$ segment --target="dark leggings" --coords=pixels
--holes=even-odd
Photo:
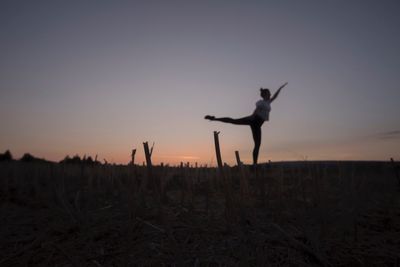
[[[252,116],[242,117],[244,118],[235,119],[228,117],[217,118],[213,119],[216,121],[220,121],[225,123],[229,123],[237,125],[249,125],[251,129],[254,142],[253,157],[253,164],[256,165],[258,161],[258,156],[261,143],[261,127],[264,121],[259,117],[256,115],[250,115]]]

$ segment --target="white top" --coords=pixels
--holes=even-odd
[[[256,102],[256,109],[254,113],[255,114],[257,115],[265,121],[268,121],[269,119],[269,114],[271,110],[271,102],[267,100],[263,100],[263,99]]]

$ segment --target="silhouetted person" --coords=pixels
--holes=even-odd
[[[256,108],[252,115],[238,119],[234,119],[229,117],[225,117],[217,118],[213,116],[207,115],[204,118],[213,121],[217,121],[239,125],[250,125],[254,142],[253,157],[253,163],[256,167],[258,160],[259,149],[261,144],[261,127],[264,122],[269,120],[269,114],[271,110],[271,104],[278,96],[282,88],[286,86],[287,82],[278,89],[272,97],[269,89],[260,88],[260,95],[262,99],[256,102]]]

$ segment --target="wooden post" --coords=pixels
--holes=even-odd
[[[234,211],[233,198],[231,185],[229,177],[225,175],[222,160],[219,143],[219,138],[218,136],[219,132],[215,131],[214,132],[214,138],[216,153],[217,162],[219,171],[219,175],[222,180],[223,184],[223,187],[225,195],[225,214],[227,221],[227,226],[230,230],[230,225],[229,225],[232,220],[234,220],[234,214],[233,216]]]
[[[147,172],[148,181],[152,187],[156,192],[156,193],[161,194],[161,183],[159,177],[154,176],[153,173],[153,168],[151,160],[151,156],[153,151],[154,143],[150,151],[150,148],[149,150],[148,142],[143,142],[145,154],[147,167]]]
[[[239,151],[235,151],[235,155],[238,167],[242,165],[241,164],[240,158]]]
[[[220,132],[214,131],[214,141],[215,145],[216,153],[217,162],[219,170],[223,173],[223,167],[221,155],[219,142],[219,138],[218,136]]]
[[[151,177],[152,172],[152,168],[151,155],[148,144],[148,142],[145,142],[143,143],[145,155],[147,168],[148,173],[148,177]]]
[[[131,155],[131,164],[134,165],[135,163],[135,159],[136,149],[133,149]]]
[[[153,177],[153,170],[152,166],[151,157],[153,150],[154,144],[153,142],[153,146],[150,151],[147,141],[143,143],[144,147],[144,150],[146,159],[147,171],[147,176],[149,185],[150,185],[155,192],[155,197],[158,203],[159,215],[159,219],[162,220],[163,216],[162,210],[161,195],[161,183],[159,178],[158,176],[158,180],[154,175]]]
[[[245,197],[248,193],[248,183],[246,179],[243,167],[243,165],[240,159],[239,151],[235,151],[235,154],[237,163],[240,173],[241,177],[240,181],[240,185],[241,201],[242,202],[244,201]]]

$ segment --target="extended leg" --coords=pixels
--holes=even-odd
[[[218,121],[226,123],[229,123],[237,125],[250,125],[253,121],[253,117],[251,116],[246,116],[248,117],[238,118],[240,119],[235,119],[228,117],[217,118],[213,118],[210,120]]]
[[[256,165],[257,165],[258,160],[258,156],[261,143],[261,127],[252,125],[251,128],[254,142],[253,157],[253,164]]]

